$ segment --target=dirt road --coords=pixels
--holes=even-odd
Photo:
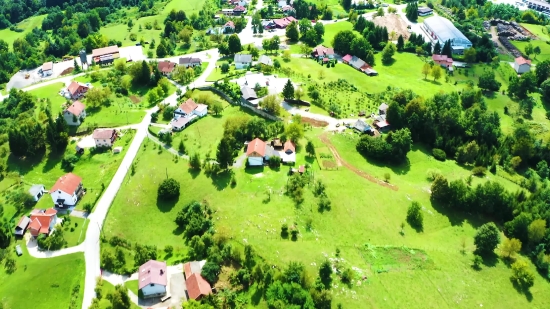
[[[398,187],[378,179],[371,175],[363,171],[358,169],[341,158],[338,152],[334,146],[326,135],[326,133],[319,136],[321,140],[330,150],[335,158],[337,162],[338,166],[343,166],[350,170],[359,176],[379,185],[389,188],[395,191],[398,191]]]

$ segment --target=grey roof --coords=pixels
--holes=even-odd
[[[270,157],[275,156],[280,157],[279,152],[274,150],[274,148],[270,145],[266,143],[265,150],[265,157]]]
[[[32,196],[36,196],[39,192],[40,194],[44,189],[44,185],[40,184],[36,184],[30,187],[29,192]]]
[[[201,62],[200,58],[184,57],[183,58],[179,58],[179,64],[186,64],[195,63],[199,63]]]
[[[369,125],[364,121],[360,119],[354,124],[353,128],[357,129],[358,131],[363,132],[367,131],[371,129],[371,126]]]
[[[353,56],[351,60],[349,62],[350,65],[357,69],[359,69],[366,63],[363,60],[355,56]]]
[[[244,86],[241,88],[242,96],[245,100],[253,99],[257,99],[257,96],[254,90],[251,88],[247,86]]]
[[[234,62],[245,63],[251,63],[252,61],[252,55],[248,54],[235,54],[234,58]]]
[[[385,103],[383,103],[379,106],[379,110],[384,111],[384,112],[387,111],[388,107],[389,106]]]
[[[433,16],[424,20],[424,24],[435,33],[441,41],[445,42],[448,40],[450,40],[456,44],[472,44],[464,35],[464,34],[455,27],[448,19],[438,16]]]
[[[265,65],[272,66],[273,64],[273,62],[271,58],[265,55],[261,55],[258,61],[260,61],[258,62]]]
[[[431,12],[434,10],[428,7],[419,7],[418,9],[418,13],[424,13]]]

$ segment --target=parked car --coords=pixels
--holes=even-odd
[[[20,256],[23,254],[22,250],[20,245],[16,245],[15,250],[17,255]]]

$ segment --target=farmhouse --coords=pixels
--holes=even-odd
[[[117,137],[117,133],[116,130],[112,129],[95,129],[92,136],[94,140],[96,147],[112,147]]]
[[[463,54],[464,49],[472,47],[472,42],[466,38],[464,34],[453,25],[452,22],[445,18],[438,16],[432,16],[424,20],[423,25],[427,33],[431,38],[432,40],[441,42],[440,43],[442,47],[446,41],[450,41],[451,43],[452,52],[456,54]]]
[[[333,59],[335,54],[333,48],[329,48],[322,45],[318,45],[320,46],[315,47],[312,52],[311,55],[313,58],[320,59]]]
[[[233,15],[238,16],[244,14],[246,14],[247,10],[244,6],[238,5],[233,9]]]
[[[162,262],[154,260],[150,260],[139,267],[138,278],[138,287],[142,294],[144,299],[155,297],[160,297],[166,295],[166,288],[168,284],[168,278],[167,267],[166,262]]]
[[[67,88],[66,98],[75,100],[79,98],[83,95],[88,91],[89,87],[81,83],[74,81],[72,81],[70,85]]]
[[[203,297],[212,293],[211,285],[201,276],[201,270],[204,265],[205,261],[192,261],[184,264],[184,274],[186,281],[187,295],[188,299],[199,300]]]
[[[82,120],[86,117],[85,105],[79,101],[74,101],[71,105],[64,110],[63,115],[64,119],[68,125],[71,125],[76,126],[80,125]]]
[[[42,196],[46,191],[45,188],[45,186],[41,184],[36,184],[32,186],[31,187],[28,192],[32,196],[34,201],[37,202]]]
[[[351,61],[350,59],[349,64],[353,67],[358,70],[362,70],[363,66],[367,63],[366,62],[359,58],[355,56],[352,56]]]
[[[283,149],[284,150],[279,152],[279,158],[280,156],[282,162],[285,163],[295,163],[296,161],[295,144],[289,140],[284,143]]]
[[[386,121],[386,116],[384,115],[378,115],[380,116],[376,116],[373,125],[378,129],[388,129],[390,124]]]
[[[275,151],[273,147],[265,142],[258,138],[256,138],[249,142],[247,146],[247,151],[246,153],[248,158],[248,162],[250,166],[262,166],[265,160],[269,160],[271,156],[279,156],[279,152]]]
[[[432,60],[436,63],[443,67],[447,68],[451,68],[453,64],[453,59],[447,56],[448,55],[443,55],[433,54],[432,56]]]
[[[419,7],[418,10],[418,16],[427,16],[433,14],[433,9],[432,9],[428,7]]]
[[[176,119],[177,117],[195,118],[191,116],[195,116],[201,117],[206,116],[207,112],[207,106],[203,104],[199,104],[195,103],[193,99],[189,98],[188,100],[183,103],[174,111]]]
[[[183,66],[187,68],[191,67],[200,66],[202,62],[200,58],[184,57],[180,58],[179,59],[179,65]]]
[[[352,60],[352,56],[348,54],[343,57],[342,58],[342,62],[346,64],[350,64],[348,63]]]
[[[105,65],[113,63],[115,59],[120,58],[119,49],[117,45],[95,49],[92,50],[92,58],[93,62],[94,62],[101,65]]]
[[[517,57],[519,58],[515,58],[514,65],[514,70],[519,74],[526,73],[524,72],[529,72],[531,67],[531,60],[526,60],[526,59],[522,57]]]
[[[22,216],[17,224],[14,229],[14,235],[19,236],[23,236],[27,228],[30,223],[30,218],[26,216]]]
[[[235,68],[238,69],[244,69],[251,66],[252,64],[252,56],[249,54],[235,54],[234,58]]]
[[[261,55],[258,60],[259,63],[263,65],[269,66],[273,66],[273,61],[269,56],[265,55]]]
[[[42,74],[42,76],[46,77],[47,76],[51,76],[53,73],[53,62],[50,61],[43,64],[40,70]]]
[[[168,61],[163,61],[158,63],[158,70],[165,76],[170,76],[176,66],[176,63]]]
[[[294,21],[294,22],[298,22],[297,21],[293,16],[289,16],[282,18],[273,20],[274,23],[276,28],[283,29],[284,29],[290,24]]]
[[[235,26],[233,21],[228,21],[224,26],[224,33],[233,33],[235,30]]]
[[[52,208],[44,210],[45,209],[35,209],[31,212],[30,219],[30,223],[28,227],[32,236],[37,237],[42,234],[47,235],[52,231],[57,221],[57,211]]]
[[[353,126],[353,128],[361,133],[367,133],[371,131],[372,130],[371,126],[367,124],[364,120],[359,119]]]
[[[77,202],[83,193],[82,178],[72,173],[67,173],[67,174],[59,178],[49,192],[52,199],[56,207],[60,207],[61,208],[69,206],[74,206]]]
[[[242,88],[241,86],[242,97],[243,99],[248,100],[252,100],[257,99],[257,95],[253,89],[247,86],[243,86]]]

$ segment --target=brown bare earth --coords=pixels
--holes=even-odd
[[[332,161],[326,160],[322,160],[322,163],[323,167],[327,168],[327,169],[331,168],[330,169],[336,168],[338,166]]]
[[[135,96],[136,95],[132,95],[129,97],[131,101],[135,104],[139,103],[141,100],[140,98]]]
[[[365,172],[358,169],[341,158],[338,152],[329,139],[326,135],[326,132],[319,136],[319,137],[324,144],[329,148],[333,155],[339,166],[343,166],[355,173],[359,176],[379,185],[389,188],[396,191],[399,189],[397,186],[393,185],[378,179],[371,175]]]
[[[324,127],[328,126],[328,122],[320,120],[318,120],[306,117],[302,117],[302,122],[307,123],[314,127]]]
[[[385,26],[388,30],[389,35],[392,31],[396,31],[396,36],[393,38],[390,37],[390,40],[396,40],[401,34],[406,41],[409,38],[410,34],[408,31],[406,23],[400,15],[394,14],[387,14],[383,16],[379,16],[375,17],[373,21],[375,25],[383,27]]]
[[[69,67],[71,68],[68,68],[63,71],[62,71],[60,75],[62,76],[72,73],[74,69],[74,67]]]

